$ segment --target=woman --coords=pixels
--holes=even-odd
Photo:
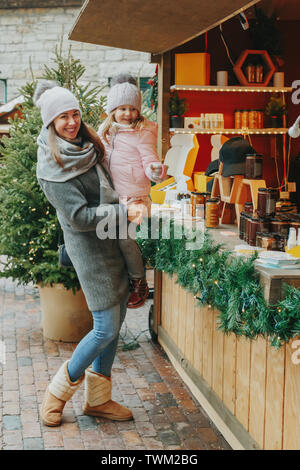
[[[37,87],[33,101],[40,109],[44,125],[38,138],[37,178],[49,202],[55,207],[60,224],[63,230],[66,248],[75,269],[94,321],[93,328],[79,343],[70,360],[65,362],[54,376],[46,391],[41,409],[41,414],[44,424],[55,427],[60,424],[64,406],[85,379],[85,404],[83,410],[85,414],[117,420],[127,420],[133,417],[129,409],[111,400],[111,370],[116,352],[120,328],[125,317],[128,297],[128,275],[117,239],[98,239],[96,232],[97,224],[113,217],[117,223],[127,213],[119,203],[118,194],[114,191],[108,171],[101,162],[104,155],[103,145],[95,132],[82,122],[79,104],[75,97],[70,91],[51,82],[40,82]]]

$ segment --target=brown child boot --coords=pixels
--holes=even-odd
[[[141,279],[131,279],[130,282],[130,294],[127,307],[130,308],[138,308],[142,306],[145,302],[149,294],[149,288],[145,277]]]
[[[79,387],[84,379],[84,374],[75,382],[71,382],[67,368],[68,361],[66,361],[60,368],[53,378],[46,390],[40,411],[41,416],[44,424],[48,426],[59,426],[61,423],[61,418],[66,401],[68,401]]]
[[[105,418],[118,421],[132,420],[133,418],[132,412],[127,408],[111,400],[111,394],[112,386],[110,377],[107,377],[101,374],[95,372],[90,369],[87,369],[85,379],[85,395],[86,401],[82,412],[87,415]]]

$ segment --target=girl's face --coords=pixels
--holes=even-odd
[[[114,114],[115,121],[120,124],[130,125],[131,124],[139,117],[139,113],[137,109],[130,105],[123,105],[118,107],[117,107]]]
[[[54,123],[55,129],[58,135],[64,139],[71,140],[76,138],[81,124],[81,119],[80,110],[73,110],[67,111],[61,114],[54,119]]]

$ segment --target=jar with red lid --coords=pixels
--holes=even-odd
[[[269,217],[274,216],[276,209],[276,201],[278,197],[278,192],[276,189],[270,188],[258,188],[257,211],[258,215],[261,217]]]
[[[252,154],[247,154],[246,157],[246,163],[245,178],[248,179],[262,179],[263,163],[263,159],[262,155]]]

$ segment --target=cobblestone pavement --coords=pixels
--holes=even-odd
[[[139,449],[148,450],[157,449],[206,450],[231,449],[228,444],[212,424],[201,407],[194,399],[159,345],[153,343],[147,330],[148,322],[148,312],[152,301],[148,300],[143,308],[136,310],[128,310],[126,322],[122,329],[119,347],[113,370],[113,398],[131,408],[135,420],[127,422],[116,422],[82,415],[83,387],[77,391],[65,407],[62,426],[54,428],[43,426],[39,416],[39,409],[46,386],[61,364],[71,356],[76,344],[53,341],[44,338],[40,326],[41,315],[38,291],[33,287],[18,287],[12,281],[1,279],[0,284],[0,347],[0,419],[1,423],[0,448],[20,450],[61,449],[125,450]],[[137,335],[140,348],[124,351],[122,345],[129,342]]]

